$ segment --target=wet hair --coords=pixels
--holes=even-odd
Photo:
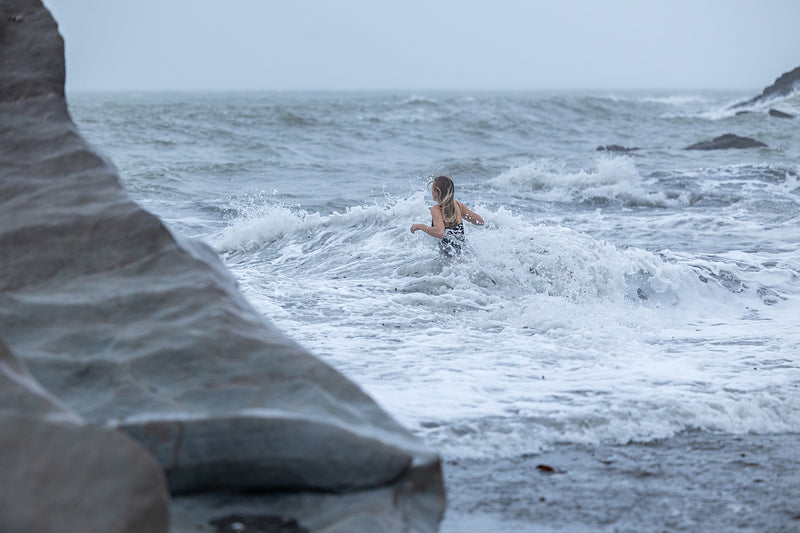
[[[456,225],[458,221],[458,215],[454,198],[454,186],[453,182],[449,177],[440,175],[428,183],[429,190],[437,192],[438,198],[437,202],[441,209],[445,225],[445,227],[452,227]]]

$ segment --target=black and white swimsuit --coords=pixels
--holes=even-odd
[[[442,253],[448,256],[452,256],[460,254],[465,243],[465,237],[463,221],[451,228],[445,228],[445,236],[440,241],[439,246]]]

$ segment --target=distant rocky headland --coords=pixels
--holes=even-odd
[[[800,91],[800,66],[793,70],[785,73],[778,77],[773,84],[765,88],[761,94],[750,99],[733,105],[731,109],[750,106],[760,103],[766,102],[782,96],[788,96],[796,92]]]
[[[215,252],[205,244],[172,233],[160,220],[130,200],[113,165],[84,140],[70,118],[64,94],[64,44],[55,21],[39,0],[0,0],[0,271],[0,470],[0,514],[3,531],[160,532],[218,531],[221,524],[235,524],[245,533],[250,524],[268,524],[275,531],[436,531],[446,505],[439,457],[386,413],[356,385],[279,331],[247,302]]]

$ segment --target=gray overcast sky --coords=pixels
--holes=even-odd
[[[43,0],[54,14],[66,41],[68,90],[103,89],[332,89],[545,89],[705,88],[762,89],[778,76],[800,65],[800,0],[488,0],[407,0],[401,1],[353,0]]]

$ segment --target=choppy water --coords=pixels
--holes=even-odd
[[[800,530],[800,452],[800,121],[768,117],[768,106],[800,115],[798,94],[740,116],[726,108],[750,93],[288,93],[213,94],[143,93],[69,95],[72,114],[87,138],[113,159],[132,197],[180,232],[204,239],[218,250],[252,303],[287,333],[362,386],[395,417],[444,455],[451,504],[442,531],[641,530]],[[460,261],[440,258],[433,238],[408,232],[413,222],[429,222],[427,179],[441,173],[453,175],[459,199],[486,219],[486,227],[466,227],[470,249]],[[769,148],[699,152],[682,148],[727,132],[755,138]],[[608,143],[640,148],[623,155],[595,151]],[[543,461],[554,462],[555,473],[534,468]]]

